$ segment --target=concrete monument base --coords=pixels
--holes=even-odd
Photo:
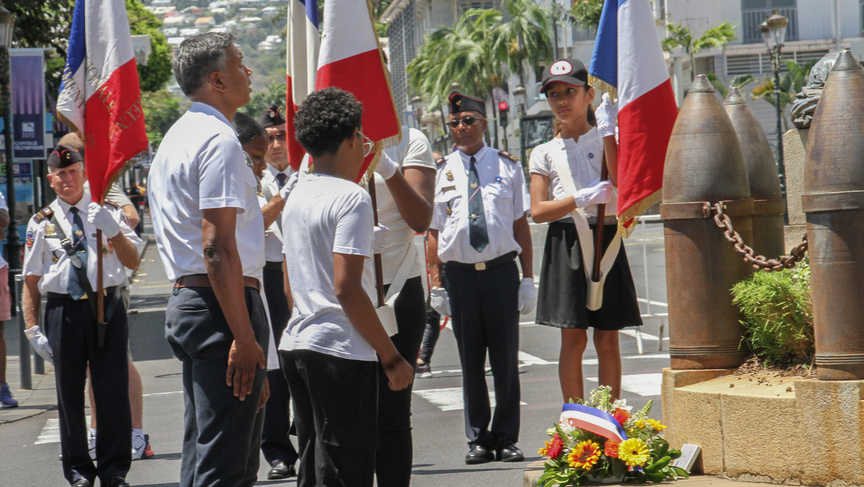
[[[789,377],[730,375],[733,370],[663,370],[662,405],[663,423],[667,425],[666,438],[674,449],[686,443],[702,447],[701,460],[696,466],[705,474],[721,476],[744,481],[829,486],[864,485],[864,381],[826,381]]]

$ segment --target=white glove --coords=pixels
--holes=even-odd
[[[382,254],[387,245],[390,231],[388,227],[379,224],[374,227],[373,246],[373,254]]]
[[[611,101],[608,94],[604,93],[602,96],[602,101],[595,111],[595,114],[597,122],[597,128],[600,133],[601,137],[611,136],[615,136],[615,129],[618,113],[618,109]]]
[[[452,315],[451,307],[448,295],[444,288],[436,287],[432,287],[430,290],[430,306],[441,315],[448,317]]]
[[[518,294],[518,308],[521,314],[525,315],[530,313],[535,309],[537,302],[537,291],[535,287],[533,278],[523,278],[520,283]]]
[[[572,195],[578,207],[583,208],[590,205],[597,204],[605,204],[612,200],[614,193],[614,185],[609,181],[601,181],[591,186],[579,190]]]
[[[375,168],[375,172],[379,174],[385,180],[390,179],[396,172],[399,168],[397,164],[385,153],[382,152],[379,160]]]
[[[118,235],[121,230],[120,224],[116,221],[109,211],[102,206],[94,202],[91,202],[88,207],[88,221],[98,229],[102,231],[109,239]]]
[[[38,325],[24,330],[25,335],[36,353],[37,353],[50,363],[53,364],[53,352],[46,336],[41,331],[40,327]]]
[[[296,185],[299,177],[299,171],[298,171],[291,174],[285,185],[279,190],[279,194],[283,201],[287,201],[289,195]]]

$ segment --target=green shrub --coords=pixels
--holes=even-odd
[[[742,347],[746,344],[755,355],[763,360],[765,364],[784,367],[811,363],[815,352],[810,283],[810,273],[809,260],[805,258],[792,269],[775,272],[758,271],[751,277],[738,283],[732,288],[733,304],[737,305],[744,316],[741,322],[745,328],[745,334],[742,340]]]

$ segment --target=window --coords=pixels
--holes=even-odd
[[[778,13],[788,18],[789,22],[787,26],[786,37],[786,41],[791,41],[798,40],[797,0],[741,0],[742,18],[743,43],[759,43],[763,42],[760,30],[760,26],[763,21],[772,15],[774,10],[778,10]]]

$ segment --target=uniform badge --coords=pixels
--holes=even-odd
[[[454,179],[453,172],[448,170],[446,174],[446,177],[448,181],[453,181]]]
[[[46,231],[47,235],[52,235],[56,234],[56,226],[53,224],[48,224],[46,227]]]
[[[35,236],[34,232],[31,230],[27,232],[26,237],[26,245],[29,249],[30,248],[32,247],[35,241]]]
[[[58,258],[57,256],[52,253],[52,261],[53,263],[57,263],[59,259]]]
[[[446,210],[448,216],[452,215],[452,210],[448,203]]]
[[[503,182],[503,178],[500,176],[496,176],[495,181],[495,182],[500,184],[501,183]]]
[[[476,189],[478,187],[477,183],[473,183],[470,185],[471,189]]]
[[[450,185],[452,186],[448,186],[441,188],[441,193],[453,190],[457,189],[455,185]]]

